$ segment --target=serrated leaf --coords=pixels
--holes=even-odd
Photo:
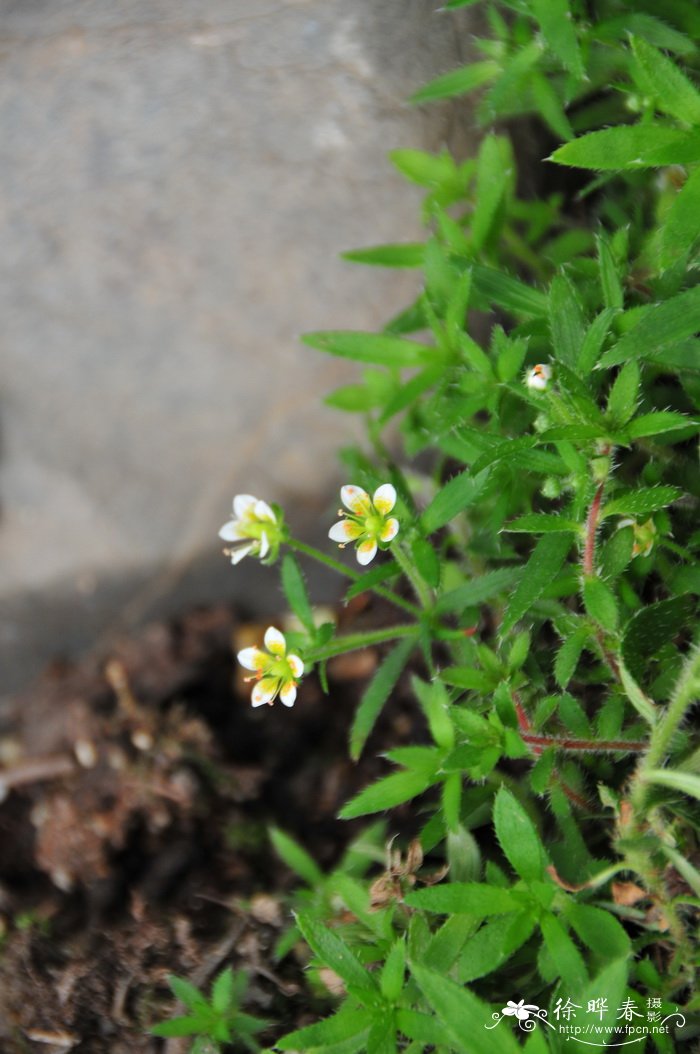
[[[275,850],[287,866],[298,875],[312,888],[318,888],[324,881],[324,875],[310,855],[290,836],[281,830],[273,827],[268,831]]]
[[[525,912],[511,916],[495,917],[487,921],[467,943],[459,960],[457,973],[459,981],[468,982],[495,972],[532,934],[535,922],[533,911],[529,908]]]
[[[685,415],[671,411],[659,411],[638,416],[627,425],[625,431],[632,440],[687,428],[698,428],[697,422]]]
[[[569,534],[558,533],[553,535],[545,535],[536,545],[524,570],[518,585],[509,602],[501,627],[501,635],[505,635],[528,611],[557,576],[565,561],[571,546],[571,538]]]
[[[478,499],[486,483],[486,474],[474,477],[468,469],[445,483],[421,515],[420,524],[425,534],[431,534],[447,524],[456,516]]]
[[[304,938],[314,953],[325,965],[333,970],[350,987],[372,991],[377,991],[377,982],[371,973],[362,965],[353,952],[341,938],[324,924],[308,914],[299,913],[296,917],[297,924]]]
[[[582,376],[586,376],[593,368],[600,357],[603,345],[608,334],[613,320],[619,312],[612,308],[605,308],[592,322],[585,334],[577,363],[577,369]]]
[[[419,268],[423,266],[425,249],[424,243],[405,243],[403,244],[389,244],[351,250],[341,253],[341,258],[347,261],[390,268]]]
[[[661,247],[660,254],[662,266],[670,267],[692,248],[700,235],[700,168],[696,168],[688,177],[684,185],[676,197],[664,220],[661,232]]]
[[[234,997],[235,991],[233,970],[229,967],[221,971],[216,978],[212,986],[211,995],[211,1003],[214,1010],[219,1014],[223,1015],[230,1011],[234,1003]]]
[[[403,988],[406,963],[406,946],[403,938],[394,942],[387,955],[380,976],[380,989],[385,998],[392,1003],[397,1000]]]
[[[643,607],[631,618],[626,627],[622,643],[622,652],[626,666],[634,678],[643,681],[645,671],[650,658],[654,656],[664,644],[671,640],[685,627],[690,624],[697,604],[691,594],[686,594]]]
[[[337,1013],[323,1020],[287,1034],[275,1042],[275,1047],[284,1051],[307,1050],[361,1034],[369,1028],[373,1015],[367,1010],[343,1006]]]
[[[611,309],[621,309],[623,305],[623,289],[607,236],[601,233],[596,236],[601,286],[605,307]]]
[[[616,377],[608,397],[606,412],[614,427],[622,427],[632,416],[636,407],[639,394],[640,372],[636,361],[632,360],[623,367]]]
[[[198,1035],[202,1030],[203,1026],[203,1022],[200,1017],[192,1015],[188,1015],[175,1018],[169,1021],[158,1023],[150,1028],[150,1033],[161,1038],[171,1038]]]
[[[168,975],[168,983],[171,989],[178,1000],[189,1009],[197,1011],[208,1008],[208,1003],[206,997],[191,983],[185,979],[172,975]]]
[[[382,334],[353,331],[320,331],[304,334],[301,339],[304,343],[313,348],[340,357],[397,368],[423,366],[440,355],[437,349],[398,337]]]
[[[564,927],[554,915],[547,913],[539,920],[545,944],[555,967],[557,974],[572,991],[579,991],[588,983],[588,977],[583,957]]]
[[[486,1027],[493,1025],[491,1007],[480,1000],[467,989],[439,973],[413,963],[411,971],[425,999],[443,1026],[450,1034],[453,1054],[494,1054],[494,1039]],[[498,1044],[499,1054],[518,1054],[521,1048],[510,1032],[504,1028],[499,1037]]]
[[[605,1030],[611,1040],[620,1023],[618,1015],[620,1006],[626,991],[629,962],[628,958],[621,958],[607,964],[581,991],[581,1003],[585,1008],[590,1000],[598,999],[604,993],[607,1003],[607,1007],[600,1016],[596,1013],[596,1020]]]
[[[643,75],[646,90],[653,94],[658,109],[676,118],[685,124],[700,124],[700,94],[688,78],[673,62],[645,40],[633,37],[631,43],[633,53]]]
[[[501,785],[495,799],[493,817],[495,830],[501,849],[515,871],[526,881],[535,881],[543,877],[546,860],[546,855],[538,834],[530,818],[515,797]]]
[[[446,690],[441,682],[436,680],[428,684],[414,676],[411,681],[413,689],[425,714],[431,734],[435,742],[439,747],[449,750],[454,746],[455,738],[455,730],[450,717],[450,700]]]
[[[630,938],[617,918],[609,912],[594,906],[568,901],[566,909],[566,917],[582,942],[595,953],[597,957],[607,960],[621,959],[631,954],[632,948]]]
[[[522,567],[515,566],[496,569],[473,579],[443,594],[436,603],[436,611],[441,614],[452,612],[461,611],[469,607],[477,606],[498,596],[509,589],[518,581],[522,574]]]
[[[578,533],[581,528],[580,524],[563,516],[555,515],[531,513],[517,518],[504,526],[502,530],[506,532],[551,533],[571,532]]]
[[[421,795],[431,784],[434,780],[423,772],[409,771],[402,771],[390,775],[365,788],[345,805],[338,814],[341,819],[349,819],[389,809]]]
[[[408,1039],[431,1046],[439,1045],[448,1047],[451,1043],[451,1038],[449,1034],[436,1017],[417,1011],[405,1008],[401,1008],[396,1011],[396,1026]]]
[[[409,101],[415,104],[419,104],[462,95],[470,92],[495,78],[500,72],[499,64],[491,60],[484,60],[450,72],[435,78],[412,95]]]
[[[554,677],[561,688],[567,687],[576,669],[584,646],[589,636],[589,630],[585,627],[580,627],[563,643],[557,654],[554,665]]]
[[[676,129],[658,124],[640,124],[636,125],[622,125],[591,132],[563,145],[552,153],[550,160],[561,165],[601,171],[610,171],[659,166],[669,163],[662,151],[671,147],[677,148],[679,159],[681,155],[680,146],[687,142],[687,136]]]
[[[372,730],[382,708],[389,697],[416,643],[416,638],[410,637],[400,641],[387,656],[375,672],[370,683],[364,693],[355,715],[350,734],[350,754],[354,761],[358,759],[369,735]]]
[[[476,198],[470,226],[472,244],[476,252],[481,251],[492,230],[500,204],[512,179],[513,171],[512,153],[509,142],[506,138],[489,134],[483,140],[478,152],[476,175]]]
[[[619,616],[616,598],[609,586],[599,577],[589,577],[584,580],[582,589],[584,604],[587,612],[597,623],[610,632],[614,632],[618,628]]]
[[[349,588],[346,593],[346,600],[350,600],[359,595],[381,584],[387,580],[400,574],[401,570],[399,566],[395,561],[391,560],[378,565],[360,576]]]
[[[616,497],[605,504],[601,511],[600,518],[603,519],[609,516],[616,515],[636,517],[647,516],[656,511],[667,506],[678,499],[683,493],[679,488],[667,486],[658,486],[660,487],[641,488]]]
[[[538,318],[547,316],[548,298],[539,290],[498,270],[480,265],[473,265],[473,281],[474,291],[487,306],[496,305],[505,309],[517,317]]]
[[[444,683],[467,690],[475,690],[483,692],[490,692],[494,686],[494,680],[493,675],[474,668],[463,666],[450,666],[440,671],[440,678]]]
[[[605,367],[620,364],[631,358],[645,358],[654,355],[665,346],[677,343],[696,334],[700,329],[700,286],[696,286],[655,305],[643,313],[638,322],[622,336],[620,340],[601,357],[600,365]]]
[[[584,324],[581,306],[573,286],[567,277],[561,274],[555,276],[551,283],[549,295],[549,321],[554,353],[558,360],[572,367],[576,365],[582,347],[584,335]]]
[[[531,0],[532,10],[539,24],[548,47],[570,73],[579,81],[584,75],[584,68],[576,30],[568,0]]]
[[[405,901],[409,906],[440,914],[467,914],[477,918],[510,913],[521,909],[522,904],[510,891],[482,883],[454,882],[412,891],[406,894]]]

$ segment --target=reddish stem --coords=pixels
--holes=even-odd
[[[599,484],[587,515],[585,545],[582,563],[584,576],[594,576],[595,572],[595,540],[603,494],[605,485],[605,480]]]
[[[549,736],[543,736],[521,731],[521,738],[530,745],[542,749],[550,746],[559,749],[588,752],[643,752],[647,747],[647,743],[639,741],[613,740],[588,740],[564,738]]]

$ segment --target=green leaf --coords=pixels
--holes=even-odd
[[[396,1026],[393,1012],[384,1010],[381,1015],[376,1016],[370,1028],[367,1038],[366,1054],[397,1054],[396,1031]]]
[[[501,627],[501,635],[505,635],[528,611],[557,576],[565,561],[571,546],[571,537],[567,534],[559,533],[554,535],[546,535],[540,539],[532,553],[517,587],[510,600]]]
[[[618,628],[619,616],[616,598],[609,586],[599,577],[589,577],[584,580],[582,589],[584,604],[587,612],[597,623],[610,632],[614,632]]]
[[[566,276],[561,274],[555,276],[551,283],[549,295],[549,321],[555,355],[558,360],[573,367],[578,360],[583,341],[584,325],[581,307],[573,286]]]
[[[437,680],[427,683],[414,676],[411,681],[413,689],[425,714],[431,734],[436,744],[443,749],[452,749],[455,741],[455,731],[449,713],[451,705],[447,692],[442,683]]]
[[[558,138],[564,141],[571,141],[574,137],[574,133],[561,101],[549,78],[541,74],[537,70],[533,70],[530,75],[530,84],[535,104],[542,118]]]
[[[395,941],[388,953],[380,975],[380,989],[385,998],[391,1003],[397,1000],[403,988],[406,963],[406,946],[403,938]]]
[[[307,914],[301,913],[295,916],[297,924],[304,938],[316,956],[327,966],[334,970],[348,986],[361,990],[377,991],[377,983],[374,977],[360,962],[345,942],[323,923]]]
[[[469,607],[474,607],[492,599],[507,591],[518,581],[522,574],[522,567],[517,566],[499,568],[471,580],[443,594],[437,602],[436,609],[437,613],[457,612]]]
[[[667,268],[671,266],[691,249],[700,235],[700,168],[696,168],[690,175],[675,199],[665,218],[661,231],[661,245],[660,254],[662,266]]]
[[[562,165],[602,171],[610,171],[658,166],[669,163],[660,151],[671,146],[677,149],[686,137],[677,129],[658,124],[640,124],[636,125],[622,125],[595,131],[579,137],[555,150],[549,160]]]
[[[470,223],[472,243],[475,251],[480,252],[492,231],[498,210],[513,176],[513,162],[509,139],[489,134],[483,140],[478,153],[476,175],[476,200]]]
[[[376,403],[364,384],[349,384],[336,389],[323,399],[324,404],[334,409],[354,413],[364,413]]]
[[[439,491],[422,514],[420,520],[420,525],[425,534],[431,534],[447,524],[466,508],[474,503],[480,496],[486,483],[486,474],[473,477],[469,469],[443,484]]]
[[[450,666],[440,671],[440,678],[444,683],[467,690],[474,690],[482,692],[490,692],[494,686],[494,679],[493,675],[471,667],[461,666]]]
[[[358,759],[383,706],[389,697],[416,643],[416,637],[407,637],[399,642],[387,656],[375,672],[363,696],[355,715],[350,734],[350,753],[354,761]]]
[[[170,1038],[196,1035],[202,1031],[203,1023],[201,1017],[189,1015],[175,1018],[169,1021],[159,1023],[151,1027],[149,1031],[156,1036],[164,1038]]]
[[[280,829],[274,827],[268,832],[275,850],[287,866],[298,875],[312,888],[317,888],[323,884],[325,879],[323,874],[309,854],[293,839]]]
[[[403,176],[411,181],[425,187],[434,188],[454,184],[458,177],[458,170],[455,162],[451,155],[445,151],[439,154],[434,154],[412,149],[402,149],[389,152],[389,159]]]
[[[411,96],[410,102],[417,104],[439,100],[465,94],[494,79],[500,72],[499,64],[491,60],[484,60],[456,70],[451,71],[434,79],[420,89]]]
[[[620,279],[607,236],[602,233],[596,236],[601,284],[605,306],[610,309],[621,309],[623,305],[623,291]]]
[[[340,819],[349,819],[389,809],[422,794],[433,783],[433,778],[425,773],[410,770],[394,773],[365,788],[341,809],[339,815]]]
[[[607,1001],[607,1008],[600,1017],[596,1014],[595,1019],[606,1031],[605,1033],[611,1041],[620,1022],[618,1017],[620,1005],[625,995],[629,968],[629,962],[627,958],[621,958],[608,963],[581,991],[581,1006],[586,1007],[589,1001],[599,998],[604,994]]]
[[[533,910],[529,907],[526,911],[514,916],[496,917],[486,922],[466,944],[458,964],[458,977],[460,981],[466,982],[477,979],[493,972],[501,965],[509,960],[512,954],[528,940],[533,931],[535,920]]]
[[[467,989],[457,984],[441,972],[435,972],[415,963],[410,966],[414,977],[426,1001],[435,1013],[443,1028],[449,1033],[452,1044],[451,1050],[457,1054],[494,1054],[494,1037],[487,1027],[493,1025],[491,1007],[480,1000]],[[498,1054],[518,1054],[521,1048],[510,1032],[505,1028],[498,1037]]]
[[[532,822],[522,806],[510,792],[501,785],[495,799],[493,817],[496,834],[502,850],[513,868],[525,881],[534,881],[543,878],[546,862],[546,855],[538,834]]]
[[[632,948],[630,939],[620,922],[609,912],[594,906],[567,901],[566,917],[582,942],[600,958],[608,961],[625,957],[631,954]]]
[[[640,372],[636,361],[632,360],[626,364],[618,374],[609,393],[606,412],[614,427],[621,427],[631,418],[635,410],[639,394]]]
[[[323,1020],[290,1033],[275,1042],[275,1047],[284,1051],[309,1050],[361,1034],[369,1028],[373,1016],[368,1010],[354,1008],[344,1005],[337,1013]]]
[[[574,22],[568,0],[531,0],[532,10],[539,24],[548,47],[564,66],[577,80],[581,80],[585,73]]]
[[[600,573],[604,579],[616,579],[628,565],[632,558],[632,550],[634,539],[633,527],[629,525],[614,531],[605,543],[600,552]]]
[[[310,634],[315,637],[315,625],[311,606],[302,573],[296,560],[292,554],[288,553],[284,557],[282,564],[282,572],[281,576],[283,589],[290,607]]]
[[[419,268],[423,266],[425,249],[424,243],[405,243],[403,244],[387,244],[352,250],[341,253],[341,258],[351,262],[391,268]]]
[[[441,575],[441,566],[439,558],[433,547],[427,539],[417,538],[411,542],[411,551],[415,569],[427,584],[433,588],[438,588]]]
[[[572,991],[579,991],[588,983],[588,977],[583,957],[564,927],[554,915],[546,912],[541,919],[540,924],[546,947],[550,955],[557,974]]]
[[[653,703],[644,693],[626,667],[624,660],[620,659],[619,664],[620,675],[623,687],[628,698],[639,714],[652,726],[656,723],[657,716],[655,707]]]
[[[557,515],[531,513],[517,518],[506,525],[501,529],[506,532],[551,533],[571,532],[578,533],[582,526],[573,520]]]
[[[584,646],[589,637],[588,627],[580,627],[563,643],[558,652],[554,665],[554,677],[561,688],[566,688],[572,678],[577,666]]]
[[[234,1004],[235,987],[234,986],[234,975],[232,969],[229,967],[221,971],[216,978],[212,987],[211,994],[211,1004],[214,1010],[220,1015],[224,1015],[231,1010]]]
[[[346,595],[346,600],[350,600],[359,595],[380,585],[388,579],[396,576],[401,573],[399,566],[395,561],[391,560],[378,565],[368,572],[361,575],[348,589]]]
[[[626,665],[633,677],[643,681],[649,660],[668,642],[672,640],[690,623],[695,611],[696,604],[692,595],[685,594],[643,607],[632,617],[627,625],[622,643],[622,653]]]
[[[667,486],[641,488],[619,495],[606,503],[601,511],[600,518],[616,515],[636,517],[646,516],[676,501],[683,493],[679,488]]]
[[[619,312],[612,308],[605,308],[592,322],[585,335],[577,363],[577,370],[582,376],[586,376],[596,364],[602,352],[602,348],[614,318]]]
[[[432,1047],[436,1045],[449,1047],[452,1038],[436,1017],[413,1010],[404,1008],[396,1010],[396,1026],[409,1039]]]
[[[422,366],[434,359],[439,354],[437,349],[398,337],[380,334],[351,331],[320,331],[304,334],[301,339],[304,343],[311,347],[340,357],[349,358],[357,361],[378,364],[396,368]]]
[[[655,98],[658,109],[676,118],[685,124],[700,124],[700,94],[691,82],[672,61],[645,40],[633,37],[631,43],[633,53],[646,82],[645,87]]]
[[[168,983],[176,998],[189,1009],[195,1011],[200,1011],[203,1009],[208,1009],[208,1003],[206,997],[195,986],[185,979],[172,975],[168,975]]]
[[[677,790],[687,795],[700,799],[700,776],[687,772],[670,769],[655,769],[644,772],[643,776],[644,780],[673,790]]]
[[[479,919],[494,915],[506,914],[521,909],[522,903],[508,890],[481,883],[454,882],[412,891],[406,894],[405,901],[409,906],[441,914],[466,914]]]
[[[700,286],[696,286],[664,301],[654,305],[643,313],[638,322],[611,348],[605,353],[600,361],[600,365],[605,367],[619,364],[633,357],[644,358],[656,354],[661,347],[676,343],[693,336],[700,330]]]
[[[498,270],[475,264],[473,268],[474,292],[480,297],[487,307],[494,305],[501,307],[516,316],[523,316],[527,318],[538,318],[546,316],[548,308],[548,298],[539,290]]]
[[[632,440],[687,428],[698,428],[697,422],[683,414],[670,411],[660,411],[641,415],[629,423],[625,430]]]

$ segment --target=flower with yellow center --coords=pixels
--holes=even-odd
[[[552,368],[547,364],[537,364],[525,374],[525,383],[528,389],[538,391],[545,391],[549,386],[552,376]]]
[[[355,542],[357,559],[361,565],[367,565],[375,556],[379,546],[385,547],[395,538],[399,530],[399,520],[388,515],[393,509],[396,502],[396,490],[389,482],[377,488],[371,498],[362,488],[354,485],[346,485],[341,488],[341,501],[350,512],[338,511],[345,518],[333,525],[329,532],[329,537],[343,547],[350,542]]]
[[[254,672],[254,676],[245,680],[256,682],[252,690],[251,701],[254,708],[265,704],[272,705],[278,695],[284,706],[293,707],[296,697],[298,680],[304,672],[304,664],[300,657],[294,654],[287,654],[285,636],[272,625],[265,631],[264,642],[267,651],[254,647],[248,647],[239,652],[237,656],[238,662],[246,669]]]
[[[233,499],[233,519],[226,523],[219,532],[219,537],[226,541],[246,543],[224,552],[230,556],[232,564],[236,564],[249,554],[256,556],[263,560],[268,557],[266,562],[271,563],[276,558],[283,535],[283,524],[280,516],[265,502],[247,494],[238,494]]]

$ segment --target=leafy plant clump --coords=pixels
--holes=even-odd
[[[248,648],[239,657],[254,681],[253,704],[295,703],[297,682],[315,666],[326,691],[325,661],[352,649],[394,641],[363,695],[351,730],[350,755],[357,759],[406,666],[431,739],[388,752],[389,772],[345,805],[345,819],[388,814],[359,837],[329,876],[286,833],[272,833],[277,852],[306,884],[294,897],[295,921],[277,949],[281,958],[303,937],[310,952],[310,983],[334,1001],[329,1017],[278,1039],[273,1049],[323,1054],[516,1051],[524,1039],[529,1054],[563,1050],[584,1031],[597,1047],[631,1041],[667,1054],[692,1038],[700,878],[699,825],[700,755],[688,719],[700,693],[700,649],[694,640],[700,584],[698,437],[700,414],[700,90],[696,87],[700,13],[691,0],[504,0],[485,9],[488,35],[476,42],[483,58],[420,89],[417,104],[479,90],[477,112],[485,130],[477,156],[459,164],[449,155],[398,149],[390,156],[401,174],[424,189],[425,242],[356,249],[345,257],[367,265],[416,268],[424,278],[420,296],[379,333],[316,332],[304,338],[311,347],[362,363],[361,380],[329,395],[328,405],[363,416],[369,445],[341,453],[352,486],[342,489],[346,515],[330,529],[334,540],[355,546],[359,569],[292,537],[280,509],[242,494],[224,534],[269,563],[282,549],[282,585],[302,628],[284,637],[271,626],[263,648]],[[370,590],[397,608],[397,625],[343,636],[329,622],[317,626],[298,558],[321,560],[349,580],[348,599]],[[522,195],[511,137],[524,130],[542,150],[533,165],[540,196]],[[411,844],[381,849],[392,834],[392,808],[414,801],[418,835]],[[470,6],[470,0],[450,0],[447,9]]]

